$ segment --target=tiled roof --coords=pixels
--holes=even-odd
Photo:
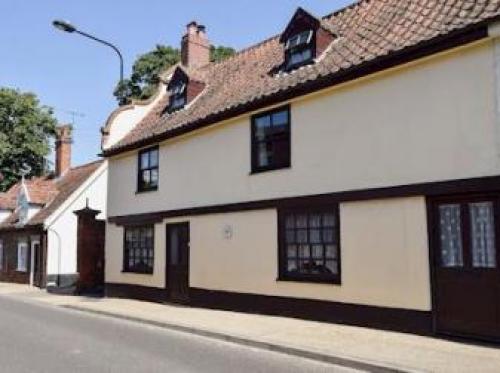
[[[288,73],[272,74],[283,62],[284,51],[278,35],[245,50],[222,62],[209,64],[195,71],[207,85],[196,101],[184,109],[170,114],[163,112],[168,100],[163,99],[154,110],[118,143],[103,153],[111,155],[169,137],[206,124],[216,123],[217,119],[243,113],[250,104],[263,102],[270,97],[284,97],[283,93],[295,88],[298,92],[312,82],[329,79],[383,58],[447,35],[497,18],[500,13],[500,0],[363,0],[321,19],[322,28],[329,24],[337,36],[331,45],[315,63]]]
[[[37,177],[26,180],[25,184],[27,188],[31,204],[44,205],[52,199],[57,193],[52,177]],[[14,185],[5,193],[0,193],[0,209],[14,210],[16,206],[17,195],[21,186],[21,182],[19,182]]]
[[[45,220],[51,215],[93,174],[102,163],[102,161],[99,161],[72,168],[59,179],[48,177],[35,178],[26,181],[29,191],[31,202],[44,206],[34,217],[29,220],[27,226],[43,224]],[[0,224],[0,229],[5,229],[14,228],[17,221],[17,215],[15,211],[5,221]],[[16,197],[21,183],[16,183],[8,192],[3,194]]]

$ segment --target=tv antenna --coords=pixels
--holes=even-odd
[[[75,126],[76,118],[84,118],[85,116],[85,114],[74,110],[66,110],[63,112],[71,116],[71,123],[73,127]]]

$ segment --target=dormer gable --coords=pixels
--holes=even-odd
[[[185,69],[180,66],[178,66],[172,75],[167,87],[167,90],[170,96],[168,106],[165,110],[171,113],[182,109],[194,100],[203,90],[206,84],[190,75]]]
[[[303,9],[299,7],[284,31],[281,35],[280,42],[284,47],[284,60],[283,69],[289,71],[305,65],[313,63],[328,47],[335,38],[335,35],[330,28],[324,22]]]

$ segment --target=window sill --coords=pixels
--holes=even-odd
[[[121,272],[122,274],[126,274],[143,275],[152,276],[154,272],[139,272],[123,270]]]
[[[149,189],[145,189],[137,190],[135,194],[137,195],[140,194],[154,192],[158,191],[158,188],[151,188]]]
[[[260,174],[268,172],[275,171],[283,170],[283,171],[291,169],[291,165],[286,165],[288,166],[282,166],[266,168],[259,169],[255,169],[250,172],[249,175],[253,175]]]
[[[279,277],[275,280],[278,282],[296,282],[305,283],[320,284],[341,285],[341,281],[340,277],[336,278],[312,278],[290,277]]]

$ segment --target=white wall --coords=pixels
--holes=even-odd
[[[103,149],[107,149],[114,145],[119,141],[139,123],[156,105],[166,94],[166,88],[165,84],[161,83],[157,95],[151,99],[144,102],[140,102],[126,106],[126,107],[116,109],[111,115],[109,119],[110,123],[108,130],[109,134],[107,139],[103,145]]]
[[[0,223],[4,221],[6,219],[11,215],[12,211],[8,210],[1,210],[0,208]]]
[[[122,274],[123,252],[123,228],[108,224],[107,234],[106,281],[112,283],[122,283],[165,288],[165,223],[190,221],[190,286],[205,289],[324,300],[380,306],[422,310],[431,310],[425,197],[414,197],[346,203],[340,204],[341,240],[341,285],[276,281],[278,276],[277,213],[275,209],[198,216],[167,220],[155,226],[155,263],[153,275]],[[224,237],[223,230],[228,224],[233,228],[233,235],[229,240]]]
[[[182,208],[303,195],[435,181],[496,175],[500,172],[500,146],[496,142],[492,43],[488,42],[436,57],[350,84],[292,103],[292,165],[290,169],[250,175],[250,118],[245,117],[225,123],[180,139],[174,139],[163,144],[160,149],[160,183],[158,192],[136,194],[137,179],[137,151],[112,158],[110,164],[109,216],[116,216]]]
[[[73,194],[58,210],[47,219],[48,243],[47,274],[74,274],[77,270],[77,217],[73,212],[85,207],[87,198],[89,201],[89,207],[101,211],[97,218],[102,219],[106,218],[107,173],[107,163],[103,163],[85,183],[77,190]]]

